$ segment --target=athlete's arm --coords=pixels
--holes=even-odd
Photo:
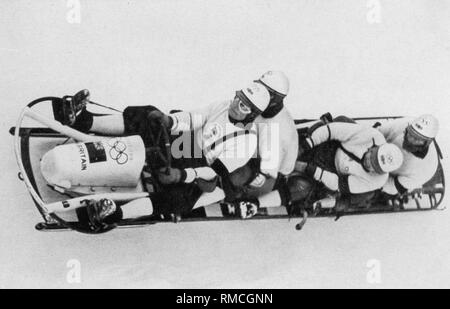
[[[338,175],[332,172],[323,169],[313,164],[300,161],[296,161],[295,171],[299,172],[304,173],[310,177],[314,178],[316,181],[321,182],[328,188],[333,191],[337,191],[339,188],[339,182],[340,180]]]
[[[395,195],[399,194],[401,195],[407,192],[408,190],[402,183],[402,178],[404,181],[404,177],[400,176],[393,176],[391,175],[385,185],[383,186],[382,191],[390,195]]]
[[[317,167],[312,171],[308,172],[308,174],[312,175],[314,179],[318,181],[323,183],[327,188],[333,191],[337,191],[339,188],[339,179],[338,175],[329,171],[323,169],[319,167]]]
[[[340,141],[341,142],[345,142],[349,140],[356,135],[358,135],[364,129],[361,125],[352,123],[337,122],[333,122],[319,127],[312,132],[308,142],[312,148],[322,143],[332,140]]]
[[[186,173],[185,183],[190,183],[196,180],[197,179],[202,179],[208,181],[214,180],[217,176],[216,172],[210,167],[205,166],[205,167],[192,168],[188,168],[184,169]]]
[[[162,168],[159,170],[158,177],[159,181],[163,184],[188,183],[191,183],[199,179],[207,181],[214,181],[217,175],[213,169],[209,167],[200,167],[198,168],[187,168],[183,169],[173,168]]]
[[[354,175],[347,175],[340,177],[339,188],[340,193],[360,194],[370,192],[381,188],[383,184],[379,185],[378,186],[377,181],[374,181],[367,179]]]
[[[189,131],[194,131],[203,127],[208,120],[208,116],[211,112],[213,110],[218,107],[218,104],[214,103],[206,107],[195,110],[189,111],[185,111],[174,113],[169,116],[172,119],[173,123],[171,130],[174,133]]]
[[[250,131],[248,134],[242,135],[228,140],[220,144],[219,147],[223,147],[220,153],[211,165],[217,175],[221,177],[224,191],[227,199],[229,200],[233,200],[239,197],[243,192],[244,187],[253,179],[255,175],[254,171],[248,163],[255,152],[257,148],[257,141],[256,132]]]
[[[281,132],[279,132],[280,128],[278,123],[257,123],[258,145],[258,156],[261,160],[260,165],[260,170],[262,175],[267,178],[268,177],[276,178],[278,174],[280,168],[281,162],[283,155],[283,145],[281,145],[281,141],[280,136]]]
[[[201,128],[205,124],[206,120],[206,116],[200,113],[188,112],[178,112],[168,116],[172,119],[173,123],[171,130],[174,133],[189,131],[194,131]]]

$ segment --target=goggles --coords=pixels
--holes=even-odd
[[[239,111],[243,114],[250,114],[252,112],[250,107],[249,107],[243,102],[238,98],[238,107]]]

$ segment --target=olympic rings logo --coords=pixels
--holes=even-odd
[[[115,140],[112,144],[108,143],[111,147],[109,151],[109,154],[111,158],[119,164],[122,165],[128,162],[128,157],[127,153],[125,153],[126,148],[127,150],[126,144],[119,140]]]

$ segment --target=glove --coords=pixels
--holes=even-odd
[[[250,182],[249,186],[253,188],[261,188],[264,184],[266,181],[266,176],[260,173],[258,173],[255,178],[254,178],[252,182]]]
[[[160,183],[166,185],[179,183],[185,180],[186,178],[186,172],[183,170],[177,168],[173,168],[169,167],[171,168],[161,168],[158,172],[157,177]]]
[[[238,215],[243,219],[248,219],[252,217],[257,214],[259,208],[257,204],[249,201],[241,201],[239,202],[238,203],[236,209]]]
[[[163,125],[168,129],[170,130],[173,125],[173,121],[171,117],[158,110],[154,110],[149,113],[148,112],[147,119],[149,122],[151,127],[159,127],[157,126]]]

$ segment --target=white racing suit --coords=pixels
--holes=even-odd
[[[171,133],[175,135],[171,143],[171,152],[173,159],[173,167],[187,170],[188,176],[184,182],[164,186],[160,192],[151,195],[151,199],[154,206],[154,212],[165,214],[185,214],[191,211],[196,202],[205,191],[211,192],[215,187],[217,176],[220,176],[222,185],[226,196],[234,199],[233,195],[239,193],[239,187],[245,183],[242,174],[242,168],[256,152],[257,142],[256,128],[254,124],[250,124],[244,127],[233,124],[229,119],[228,110],[231,100],[211,105],[207,107],[189,112],[178,112],[170,115],[173,121]],[[127,135],[134,134],[140,134],[146,143],[149,127],[144,110],[148,111],[156,108],[150,106],[144,107],[128,107],[124,113],[125,130]],[[244,176],[249,179],[250,175]]]
[[[391,195],[403,194],[404,193],[421,187],[434,176],[438,167],[438,155],[435,144],[431,143],[427,150],[422,153],[418,153],[414,154],[403,149],[403,144],[405,135],[405,131],[412,118],[402,118],[387,122],[378,127],[379,131],[385,136],[387,142],[395,144],[402,150],[403,156],[403,163],[401,167],[395,171],[390,173],[388,181],[383,187],[383,191]]]
[[[294,201],[296,196],[295,185],[304,188],[303,176],[314,180],[316,184],[306,189],[311,190],[311,195],[307,195],[308,199],[315,201],[324,197],[326,191],[330,192],[339,193],[336,208],[340,210],[353,206],[360,207],[367,206],[374,191],[380,189],[386,182],[389,174],[379,174],[368,172],[362,164],[363,155],[372,147],[386,143],[385,139],[381,133],[375,129],[354,123],[350,118],[340,116],[336,118],[333,122],[317,127],[309,133],[312,143],[312,149],[305,152],[301,145],[299,149],[299,160],[308,163],[305,173],[299,176],[295,176],[290,179],[290,193]],[[298,193],[301,198],[305,200],[305,193]]]
[[[289,175],[294,169],[298,151],[298,137],[297,132],[293,118],[284,106],[273,118],[264,118],[260,115],[255,121],[258,131],[258,155],[261,159],[260,169],[262,173],[276,179],[279,173],[285,176]]]
[[[298,136],[294,121],[287,109],[284,106],[276,115],[271,118],[257,117],[255,121],[258,131],[258,159],[252,168],[256,168],[258,177],[246,187],[246,193],[248,197],[253,198],[266,194],[276,188],[282,179],[293,172],[298,152]],[[262,182],[257,181],[262,178]]]

